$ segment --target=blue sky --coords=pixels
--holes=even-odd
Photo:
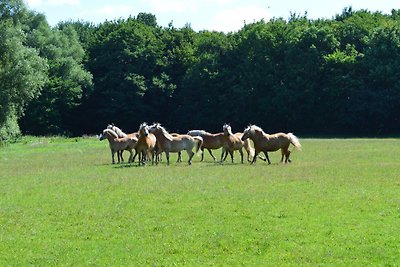
[[[301,1],[297,0],[112,0],[25,0],[29,8],[45,14],[49,23],[54,26],[60,21],[73,20],[82,20],[96,23],[121,18],[126,18],[130,15],[135,16],[140,12],[145,12],[155,14],[159,25],[166,26],[172,21],[175,27],[180,28],[189,23],[194,30],[214,30],[227,32],[239,30],[245,22],[249,23],[263,19],[268,20],[273,17],[289,18],[291,12],[303,15],[306,11],[309,18],[331,18],[342,11],[344,7],[352,6],[354,10],[365,9],[372,11],[380,11],[387,14],[393,9],[400,9],[400,1],[390,0],[336,0],[332,1],[314,0]]]

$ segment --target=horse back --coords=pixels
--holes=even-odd
[[[290,143],[290,139],[287,134],[283,133],[275,133],[277,134],[268,135],[267,140],[265,143],[265,147],[266,147],[268,151],[276,151],[280,149],[286,149],[289,147]]]
[[[202,147],[210,149],[217,149],[223,146],[224,140],[224,135],[223,133],[219,133],[217,134],[210,134],[202,135],[203,141]]]

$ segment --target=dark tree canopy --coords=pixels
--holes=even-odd
[[[287,131],[310,135],[379,135],[398,134],[400,127],[400,10],[392,10],[391,15],[347,8],[331,19],[309,19],[292,13],[287,20],[279,18],[247,24],[237,32],[227,33],[192,30],[189,24],[182,28],[175,28],[172,22],[165,28],[159,26],[154,15],[141,12],[135,17],[96,24],[80,21],[63,22],[53,29],[48,25],[44,16],[27,10],[22,1],[0,1],[0,34],[5,41],[0,46],[1,59],[0,66],[1,96],[0,137],[18,127],[17,119],[24,134],[59,134],[76,135],[98,133],[109,123],[115,123],[128,132],[136,131],[141,122],[161,122],[171,130],[183,132],[195,128],[202,128],[213,132],[220,131],[223,123],[231,123],[235,131],[240,131],[250,123],[256,123],[268,132]],[[10,76],[18,78],[18,82],[9,83]],[[27,62],[22,65],[15,62]]]

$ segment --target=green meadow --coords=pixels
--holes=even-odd
[[[107,140],[101,142],[94,138],[73,139],[24,137],[20,142],[0,147],[0,266],[94,265],[99,266],[210,266],[284,266],[288,265],[379,266],[395,266],[400,264],[400,139],[301,139],[303,151],[292,151],[292,164],[279,164],[280,152],[270,153],[271,166],[260,160],[254,165],[239,163],[239,154],[235,154],[235,163],[226,162],[222,165],[213,162],[207,152],[203,163],[198,156],[190,167],[186,162],[187,155],[183,154],[184,163],[175,163],[176,156],[172,157],[171,166],[166,166],[165,161],[156,166],[136,167],[137,163],[112,165]]]

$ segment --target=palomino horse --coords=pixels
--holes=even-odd
[[[118,161],[119,164],[120,162],[120,155],[118,151],[128,150],[130,152],[130,156],[128,162],[131,162],[133,158],[133,153],[132,151],[136,146],[138,140],[134,137],[130,138],[131,137],[127,137],[119,138],[118,136],[113,130],[109,129],[104,129],[101,135],[100,136],[100,140],[106,139],[107,138],[109,142],[109,146],[111,151],[112,157],[112,163],[115,164],[114,156],[117,151]],[[123,161],[122,154],[121,156],[121,160]]]
[[[187,134],[193,136],[198,136],[202,137],[203,141],[202,148],[201,146],[202,154],[201,161],[203,161],[204,157],[204,149],[207,149],[209,153],[212,157],[215,162],[216,159],[212,153],[211,149],[212,150],[218,149],[222,147],[224,143],[224,134],[223,132],[214,134],[207,132],[203,130],[192,130],[187,133]]]
[[[249,142],[245,142],[241,140],[243,133],[237,133],[233,134],[231,130],[231,126],[227,124],[224,124],[223,127],[224,135],[223,148],[221,156],[221,160],[220,163],[222,163],[226,158],[228,154],[228,152],[231,156],[232,164],[233,162],[233,151],[238,150],[241,156],[241,163],[243,163],[243,153],[242,149],[244,146],[246,150],[248,155],[248,162],[249,160],[251,155],[253,155],[254,151]]]
[[[142,164],[140,163],[145,164],[145,160],[146,156],[152,159],[152,163],[154,163],[154,154],[156,143],[156,138],[154,134],[150,133],[148,129],[148,125],[146,123],[142,123],[140,126],[139,131],[139,136],[138,141],[136,147],[136,151],[135,158],[138,153],[139,157],[139,165]]]
[[[165,128],[160,125],[158,122],[149,127],[149,131],[155,134],[157,139],[157,144],[158,148],[157,150],[157,154],[164,152],[166,153],[167,163],[169,166],[169,152],[179,152],[183,150],[186,150],[189,156],[189,161],[188,159],[189,166],[192,162],[192,159],[194,155],[193,148],[197,143],[196,153],[200,149],[203,142],[202,138],[197,136],[193,137],[189,135],[181,135],[173,136],[167,132]]]
[[[254,142],[255,150],[255,154],[253,159],[251,163],[255,163],[257,156],[260,152],[264,152],[269,164],[271,164],[267,152],[272,151],[276,151],[280,149],[282,154],[281,161],[282,163],[285,156],[285,163],[292,161],[289,158],[290,154],[289,147],[291,143],[299,150],[301,150],[301,145],[297,137],[291,133],[286,134],[284,133],[278,133],[270,135],[265,133],[260,127],[253,125],[249,125],[245,130],[241,139],[243,140],[250,139]]]
[[[137,132],[129,134],[124,133],[120,128],[116,126],[112,123],[107,125],[107,129],[110,129],[114,131],[118,136],[120,138],[128,137],[138,139],[139,137],[139,133]],[[118,158],[120,157],[122,160],[123,162],[124,160],[122,154],[123,154],[123,150],[117,152]],[[136,158],[133,158],[133,162],[134,160]]]

